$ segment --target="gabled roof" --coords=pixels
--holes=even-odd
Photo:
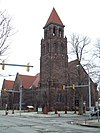
[[[14,81],[10,80],[5,80],[4,78],[3,86],[4,84],[3,89],[7,88],[5,89],[9,90],[13,89]]]
[[[36,74],[35,76],[23,75],[17,73],[17,75],[19,78],[20,81],[21,79],[22,85],[23,87],[27,89],[28,89],[33,86],[36,87],[40,86],[39,85],[40,79],[40,73]]]
[[[50,24],[52,23],[55,24],[59,25],[64,26],[60,18],[55,9],[54,7],[48,19],[44,28]]]
[[[20,79],[22,83],[22,85],[23,87],[28,89],[29,88],[31,87],[35,79],[35,76],[23,75],[19,74]]]

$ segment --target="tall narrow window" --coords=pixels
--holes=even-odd
[[[60,27],[59,32],[59,37],[62,37],[62,29]]]
[[[62,42],[60,50],[62,54],[64,51],[64,46]]]
[[[53,27],[53,36],[56,36],[56,27]]]
[[[46,52],[48,55],[49,51],[49,43],[47,43],[46,48]]]
[[[61,91],[57,92],[57,102],[63,102],[64,101],[62,93],[60,92]]]
[[[56,54],[58,50],[58,46],[57,43],[54,43],[54,51]]]

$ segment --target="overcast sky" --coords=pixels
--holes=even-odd
[[[10,74],[14,75],[18,72],[21,74],[36,75],[34,74],[39,73],[40,69],[40,46],[41,40],[43,37],[43,28],[54,6],[56,10],[62,21],[65,26],[65,34],[69,39],[69,36],[73,33],[75,33],[85,35],[91,38],[92,39],[100,38],[100,0],[0,0],[0,11],[4,11],[5,9],[12,18],[12,24],[15,29],[17,32],[11,39],[10,49],[9,50],[9,54],[4,58],[7,58],[6,63],[22,64],[26,64],[29,62],[31,63],[29,64],[34,66],[35,67],[31,68],[30,73],[26,72],[26,68],[6,66],[4,71],[1,70],[1,67],[0,69],[0,73],[6,75]],[[1,81],[1,82],[4,77],[0,77]],[[5,77],[6,79],[10,79],[9,77]]]

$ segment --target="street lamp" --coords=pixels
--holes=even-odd
[[[91,90],[90,79],[89,72],[89,68],[87,66],[88,76],[88,87],[89,99],[89,110],[91,113]]]
[[[22,103],[22,83],[20,86],[20,106],[19,107],[20,111],[20,115],[21,117],[21,113]]]
[[[88,78],[88,90],[89,102],[89,111],[91,111],[91,91],[90,82],[89,69],[87,66],[88,74],[87,72]],[[76,67],[79,67],[81,65],[76,65]]]
[[[89,109],[91,112],[91,92],[90,83],[89,70],[88,71],[88,85],[89,97]]]
[[[20,117],[21,115],[22,103],[22,81],[18,73],[19,82],[20,84],[19,89],[20,97],[19,101],[19,105]]]

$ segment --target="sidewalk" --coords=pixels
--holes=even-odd
[[[21,111],[21,115],[23,117],[69,117],[76,116],[76,114],[74,114],[74,112],[69,111],[66,115],[64,111],[58,111],[56,115],[55,112],[48,112],[48,114],[43,114],[43,112],[27,112]],[[14,111],[14,113],[13,115],[11,109],[8,113],[9,116],[19,116],[20,114],[20,112],[17,110]],[[3,114],[4,114],[4,113],[3,112]],[[79,116],[79,115],[78,114],[78,116]]]
[[[20,111],[19,110],[15,110],[13,115],[12,110],[9,110],[8,112],[8,116],[17,117],[15,116],[20,116],[21,115],[21,117],[56,117],[54,118],[59,117],[64,117],[68,118],[69,117],[70,118],[71,117],[75,118],[73,117],[78,118],[81,116],[79,115],[74,113],[74,111],[68,111],[66,115],[65,112],[66,111],[57,111],[57,114],[54,113],[56,112],[48,112],[48,114],[43,114],[43,112],[25,112],[22,110],[20,114]],[[2,111],[0,111],[1,116],[2,115],[6,115],[6,113],[3,109]],[[85,114],[85,116],[89,117],[88,116],[88,114]],[[84,115],[82,116],[84,117]]]

